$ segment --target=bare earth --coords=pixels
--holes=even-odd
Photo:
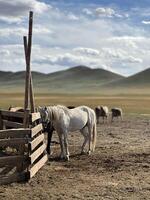
[[[114,199],[139,200],[150,199],[150,119],[145,116],[126,116],[122,122],[115,121],[114,123],[107,123],[98,125],[98,134],[96,151],[91,155],[79,155],[80,151],[79,147],[80,147],[82,140],[82,136],[78,133],[71,134],[69,139],[71,156],[69,162],[62,162],[55,159],[59,152],[59,145],[53,146],[53,154],[50,160],[29,183],[16,183],[6,186],[0,186],[0,200],[10,199],[17,200],[24,200],[31,199],[40,200],[55,199],[59,200],[66,199],[70,200],[73,199],[100,200]],[[57,137],[55,134],[54,138],[56,141]]]

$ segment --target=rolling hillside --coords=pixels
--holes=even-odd
[[[46,74],[35,72],[32,73],[33,75],[34,88],[39,92],[45,92],[49,91],[56,92],[65,92],[69,93],[73,91],[76,92],[83,92],[95,90],[99,89],[99,88],[104,86],[106,83],[110,83],[117,80],[124,78],[123,76],[114,73],[101,69],[93,69],[83,66],[76,66],[78,67],[74,67],[67,70],[57,72],[48,74]],[[23,91],[24,87],[24,82],[25,72],[15,72],[17,73],[9,72],[2,72],[1,70],[0,75],[0,89],[11,89],[17,91]]]
[[[85,66],[77,66],[66,70],[55,72],[56,73],[45,74],[37,72],[32,72],[35,91],[37,93],[42,93],[40,92],[47,93],[77,93],[84,94],[88,93],[103,94],[110,94],[108,95],[115,94],[130,94],[134,93],[139,94],[148,94],[150,93],[149,89],[150,85],[150,69],[147,69],[132,76],[128,77],[124,77],[122,76],[103,69],[92,69]],[[14,73],[12,72],[6,72],[0,71],[0,92],[24,92],[24,86],[25,72],[22,71]]]
[[[133,75],[126,78],[125,78],[118,80],[115,81],[111,84],[109,83],[104,86],[111,87],[126,88],[137,88],[137,87],[141,88],[145,88],[150,87],[150,68],[149,68],[145,70]]]

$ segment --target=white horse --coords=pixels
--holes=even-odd
[[[80,106],[70,110],[66,107],[64,106],[58,105],[56,106],[51,106],[40,109],[41,117],[43,122],[51,121],[54,127],[54,128],[58,134],[60,142],[61,152],[60,157],[69,160],[68,139],[68,134],[69,132],[73,132],[79,130],[82,134],[84,137],[84,141],[81,149],[81,153],[85,152],[84,151],[84,147],[88,141],[88,154],[95,150],[97,132],[96,127],[96,118],[94,110],[86,106]]]

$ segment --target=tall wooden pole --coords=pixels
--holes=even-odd
[[[35,113],[35,109],[34,94],[33,89],[32,74],[30,70],[30,92],[29,90],[30,96],[30,104],[32,114],[34,111]],[[27,64],[27,60],[28,48],[27,37],[25,36],[23,37],[24,43],[24,50],[25,54],[26,66]]]
[[[27,127],[28,122],[27,115],[29,108],[29,97],[30,99],[31,105],[31,112],[34,112],[34,104],[33,93],[32,80],[30,66],[31,54],[32,38],[32,33],[33,17],[33,13],[34,12],[30,11],[29,16],[29,24],[28,39],[28,43],[27,41],[27,37],[24,36],[23,40],[24,40],[25,59],[26,61],[26,70],[25,87],[25,91],[24,108],[25,113],[24,118],[24,127]],[[30,93],[30,97],[29,96],[29,91]]]

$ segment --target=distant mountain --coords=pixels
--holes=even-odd
[[[63,92],[67,92],[78,91],[85,92],[91,90],[96,90],[98,89],[107,83],[110,83],[114,81],[122,79],[124,77],[118,74],[102,69],[92,69],[85,66],[78,66],[69,69],[48,74],[45,74],[37,72],[32,72],[34,85],[37,91],[44,91]],[[24,71],[14,73],[12,72],[2,72],[1,70],[0,75],[0,88],[6,87],[11,88],[15,88],[16,92],[17,91],[19,87],[21,91],[22,90],[24,86],[25,75]]]
[[[119,75],[109,71],[107,71],[103,69],[92,69],[85,66],[79,66],[71,68],[70,69],[53,73],[49,74],[48,75],[50,81],[50,79],[53,80],[69,82],[72,81],[78,82],[79,81],[85,82],[98,82],[100,84],[104,84],[111,81],[116,80],[123,78],[123,76]]]
[[[121,80],[118,80],[114,81],[111,85],[110,83],[106,84],[107,86],[112,87],[131,87],[135,88],[136,87],[143,88],[150,87],[150,68],[149,68],[145,70],[144,70],[129,77],[120,79]]]
[[[3,81],[9,82],[11,81],[15,81],[22,80],[24,83],[25,77],[25,71],[13,72],[8,72],[0,71],[0,82]],[[37,79],[45,76],[47,75],[42,73],[36,72],[32,72],[35,79]]]

